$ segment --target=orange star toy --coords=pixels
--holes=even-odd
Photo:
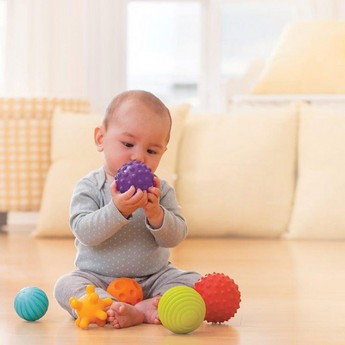
[[[111,298],[100,299],[98,294],[95,291],[95,287],[92,285],[88,285],[86,288],[86,295],[85,295],[79,299],[74,296],[70,298],[69,303],[72,308],[76,310],[78,317],[75,322],[77,326],[83,329],[87,329],[90,323],[95,323],[99,326],[103,327],[105,325],[107,317],[107,313],[105,312],[105,308],[111,305],[113,301]]]

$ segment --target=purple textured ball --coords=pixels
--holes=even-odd
[[[116,182],[118,190],[122,193],[126,192],[132,185],[137,189],[146,190],[154,185],[153,179],[154,175],[151,170],[151,169],[147,167],[144,163],[137,161],[130,161],[132,162],[125,163],[118,171],[115,177]]]

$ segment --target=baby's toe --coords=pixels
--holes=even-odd
[[[118,329],[120,329],[120,325],[117,319],[114,319],[112,323],[113,328]]]
[[[108,317],[114,317],[115,315],[115,313],[113,309],[109,309],[105,312],[107,312]]]

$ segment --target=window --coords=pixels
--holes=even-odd
[[[221,32],[220,36],[221,46],[220,53],[221,59],[218,83],[224,87],[221,88],[223,103],[226,106],[234,95],[248,94],[260,75],[266,60],[270,56],[278,41],[285,26],[293,20],[295,16],[295,5],[290,1],[279,1],[269,0],[255,1],[251,0],[235,1],[223,1],[220,9],[221,15]]]
[[[295,1],[257,0],[199,0],[189,1],[169,0],[161,1],[129,0],[128,5],[127,68],[127,88],[143,88],[151,90],[168,103],[176,103],[180,101],[189,101],[195,108],[210,109],[220,109],[224,104],[227,83],[241,79],[256,61],[263,63],[272,52],[284,28],[294,17]],[[236,83],[231,91],[242,91]]]
[[[294,7],[289,2],[265,1],[250,1],[227,1],[222,3],[221,10],[221,56],[222,60],[221,65],[221,72],[224,77],[234,76],[244,74],[253,60],[260,59],[267,59],[275,46],[286,24],[292,20],[294,15]]]
[[[131,89],[136,88],[141,88],[149,90],[154,93],[164,101],[177,103],[181,101],[188,101],[197,105],[198,101],[197,95],[200,76],[200,50],[201,8],[199,2],[139,1],[130,1],[128,6],[127,49],[127,87]]]

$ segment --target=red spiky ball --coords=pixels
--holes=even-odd
[[[240,292],[237,285],[234,280],[222,273],[213,273],[211,274],[207,274],[195,283],[194,288],[204,299],[206,306],[206,310],[205,321],[216,323],[221,323],[228,320],[233,317],[239,308],[241,300]]]

